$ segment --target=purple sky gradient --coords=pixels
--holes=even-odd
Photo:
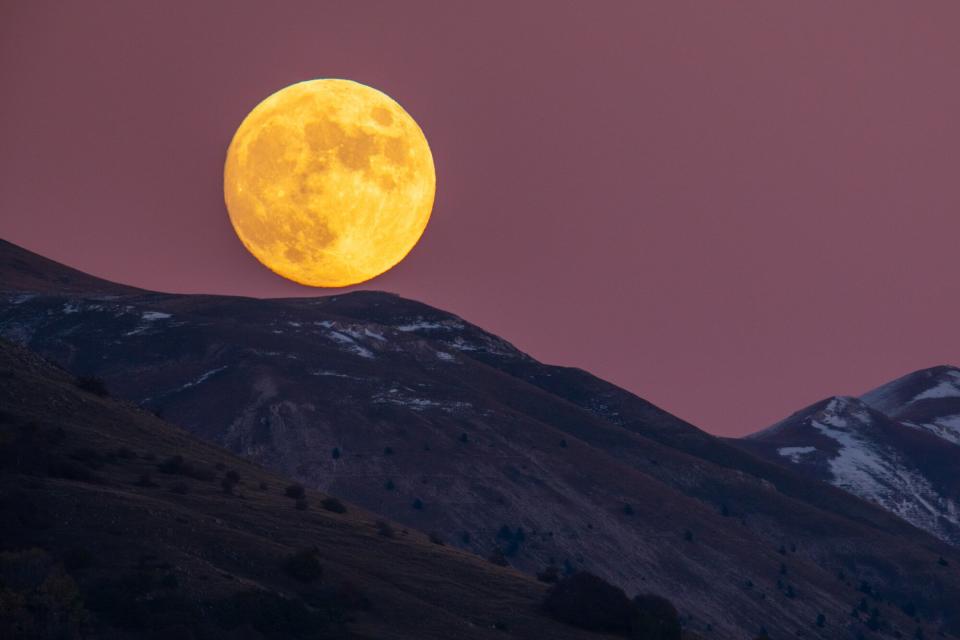
[[[244,116],[262,98],[293,81],[341,76],[369,84],[396,98],[421,124],[433,149],[438,175],[438,197],[432,220],[419,246],[393,271],[363,286],[396,292],[456,312],[548,362],[579,366],[611,380],[714,433],[736,435],[758,429],[827,394],[855,394],[915,368],[960,361],[960,84],[958,80],[960,3],[868,0],[788,2],[515,2],[15,2],[0,2],[0,236],[96,275],[152,289],[264,296],[327,295],[280,279],[249,256],[231,230],[222,200],[222,165],[228,141]]]

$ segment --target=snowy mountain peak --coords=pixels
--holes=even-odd
[[[930,400],[942,398],[953,398],[960,399],[960,368],[947,365],[941,365],[913,372],[870,391],[861,396],[863,400],[876,409],[889,415],[894,415],[904,410],[907,406],[923,400]]]
[[[960,444],[960,368],[943,365],[914,372],[864,394],[861,398],[872,407],[910,427],[926,431],[955,444]]]
[[[825,407],[814,415],[813,420],[834,427],[847,427],[868,426],[872,423],[869,406],[858,398],[847,396],[834,396],[828,400]]]
[[[960,368],[940,366],[908,374],[860,397],[836,396],[823,400],[744,440],[748,448],[780,463],[784,463],[874,503],[945,540],[960,544],[960,483],[956,479],[955,467],[960,449]]]

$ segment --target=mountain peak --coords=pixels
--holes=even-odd
[[[939,365],[913,372],[863,394],[861,398],[872,407],[890,416],[899,416],[916,404],[926,401],[934,401],[953,398],[960,401],[960,368],[948,365]]]
[[[834,396],[826,400],[822,409],[814,415],[816,419],[828,421],[834,426],[844,426],[867,425],[871,424],[870,407],[859,398],[850,396]]]

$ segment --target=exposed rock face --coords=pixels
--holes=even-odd
[[[922,603],[926,614],[951,630],[960,620],[944,603],[960,601],[960,583],[936,563],[941,554],[960,562],[957,551],[863,501],[715,438],[629,393],[582,371],[540,364],[501,339],[453,315],[392,295],[368,292],[322,298],[271,300],[110,290],[108,282],[91,287],[92,294],[58,289],[55,276],[8,287],[0,308],[0,334],[27,345],[73,371],[103,377],[113,393],[152,410],[208,440],[309,484],[486,557],[501,551],[511,565],[532,573],[552,563],[567,569],[586,568],[624,587],[627,593],[660,592],[678,604],[688,628],[719,638],[745,638],[765,627],[773,634],[829,638],[854,637],[864,625],[849,613],[864,595],[857,590],[863,581],[883,594],[885,616],[905,633],[913,632],[896,603]],[[813,625],[820,613],[836,623],[823,628]],[[1,273],[3,284],[25,280]],[[27,253],[8,244],[1,251]]]

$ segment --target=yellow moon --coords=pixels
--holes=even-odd
[[[238,128],[229,147],[224,170],[224,195],[229,217],[240,240],[259,261],[279,275],[306,285],[321,287],[342,287],[372,279],[398,264],[418,242],[428,222],[434,202],[436,179],[431,151],[420,127],[398,103],[380,91],[349,80],[321,79],[293,84],[271,95],[253,109]]]

